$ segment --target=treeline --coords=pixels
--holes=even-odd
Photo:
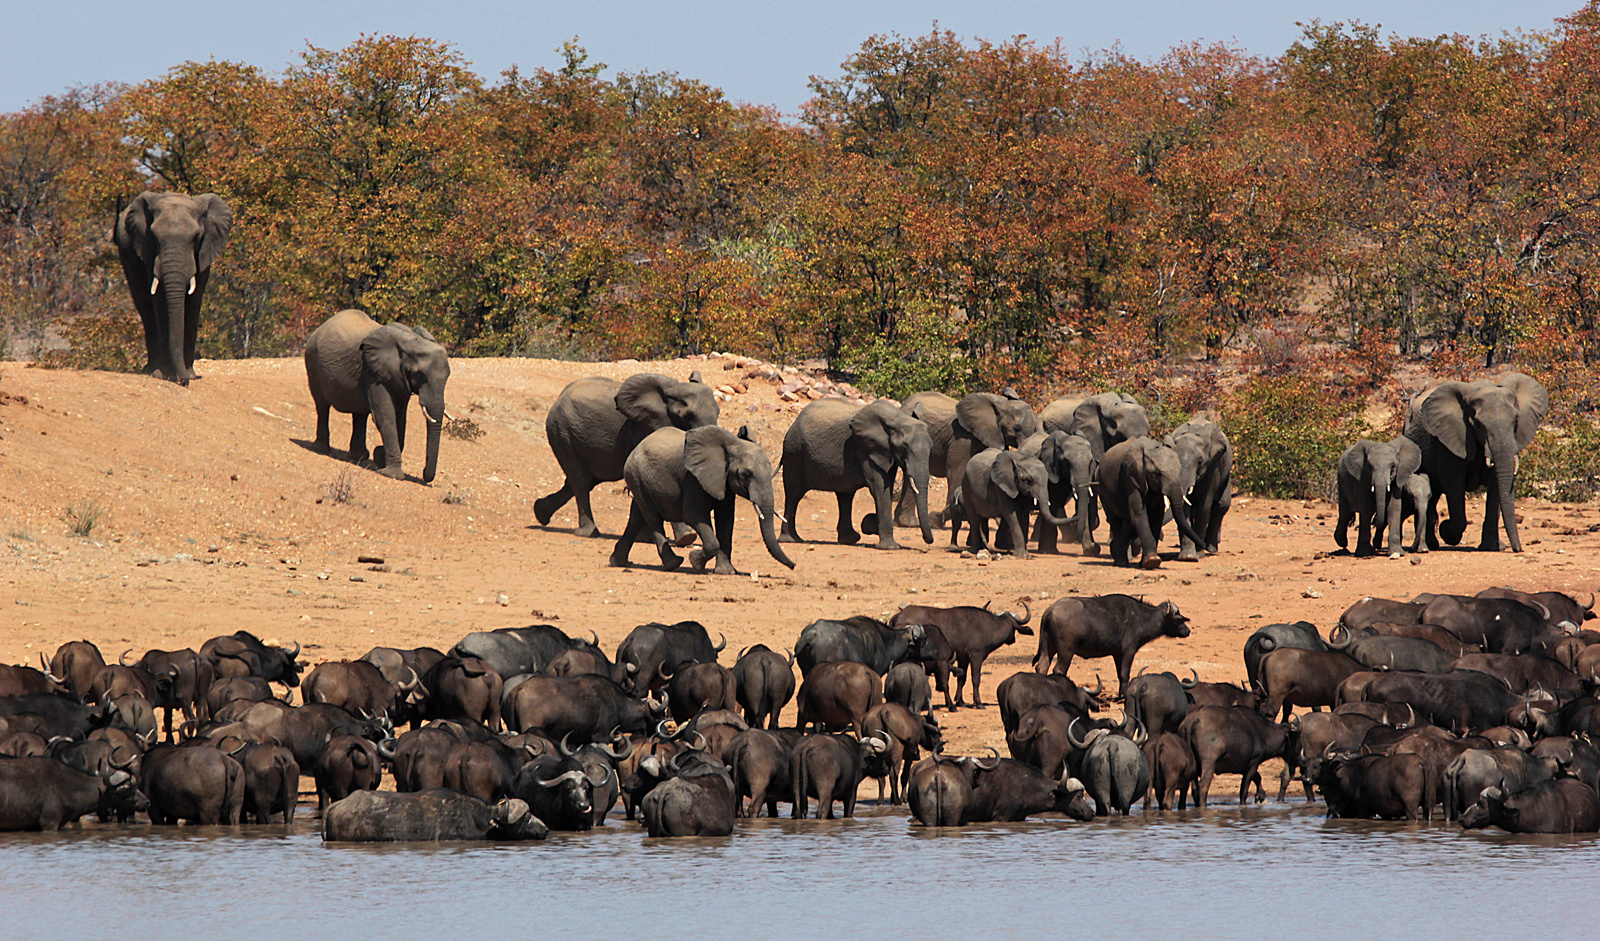
[[[1173,391],[1175,408],[1203,405],[1218,392],[1217,358],[1232,349],[1271,374],[1315,358],[1345,387],[1370,390],[1399,357],[1431,356],[1437,372],[1458,374],[1513,359],[1543,379],[1560,405],[1590,409],[1589,374],[1600,350],[1596,204],[1600,187],[1600,0],[1547,31],[1494,39],[1385,37],[1364,24],[1312,24],[1279,59],[1252,58],[1227,47],[1185,46],[1150,64],[1111,51],[1073,59],[1058,44],[964,42],[948,32],[868,39],[833,78],[817,78],[798,125],[676,74],[605,74],[571,43],[562,68],[481,80],[449,45],[424,38],[366,37],[342,50],[312,49],[278,77],[230,62],[187,63],[144,85],[73,90],[0,120],[0,301],[15,355],[31,355],[53,327],[99,365],[138,367],[143,345],[107,235],[116,210],[145,187],[220,193],[234,209],[233,239],[214,269],[201,352],[214,357],[293,354],[311,326],[343,306],[426,326],[458,355],[671,356],[724,348],[784,361],[819,355],[877,391],[1115,387]]]

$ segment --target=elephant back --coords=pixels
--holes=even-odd
[[[309,383],[314,399],[327,402],[336,410],[347,413],[366,412],[369,407],[365,387],[358,381],[364,370],[361,343],[370,334],[381,326],[363,311],[347,308],[335,314],[308,335],[303,355]]]

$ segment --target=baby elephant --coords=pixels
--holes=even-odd
[[[627,566],[631,546],[646,531],[654,540],[665,569],[674,571],[683,560],[672,551],[662,523],[679,521],[694,527],[702,546],[691,554],[691,564],[698,572],[711,560],[716,574],[736,574],[730,559],[735,495],[744,496],[755,508],[764,542],[773,558],[790,568],[795,567],[776,541],[772,466],[761,447],[751,439],[747,427],[736,434],[710,424],[686,431],[673,427],[656,430],[634,449],[624,464],[624,476],[633,500],[628,522],[609,559],[612,566]]]
[[[1052,472],[1036,457],[1022,457],[1018,451],[1005,451],[991,448],[974,455],[963,470],[959,499],[970,525],[968,544],[973,551],[988,547],[988,520],[997,518],[1003,528],[1003,544],[1016,558],[1029,558],[1026,543],[1027,521],[1032,508],[1037,507],[1041,519],[1050,526],[1062,526],[1068,521],[1052,514],[1047,487],[1052,481]]]
[[[1348,548],[1347,529],[1353,519],[1357,524],[1356,556],[1373,555],[1376,551],[1376,544],[1388,529],[1388,556],[1394,559],[1402,556],[1401,524],[1404,517],[1403,497],[1408,496],[1418,515],[1417,538],[1413,545],[1413,552],[1426,551],[1421,536],[1425,528],[1421,514],[1426,513],[1431,500],[1428,478],[1417,473],[1423,457],[1417,445],[1404,437],[1398,437],[1388,443],[1364,439],[1356,442],[1340,456],[1337,473],[1339,512],[1334,539],[1341,548]]]

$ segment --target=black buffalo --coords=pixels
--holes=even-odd
[[[522,800],[507,800],[491,806],[473,797],[442,788],[408,793],[359,791],[330,806],[323,819],[323,840],[333,842],[440,842],[494,840],[544,840],[549,831]]]
[[[896,663],[918,660],[920,656],[920,643],[925,633],[917,626],[893,628],[881,621],[864,615],[860,615],[841,620],[818,619],[803,628],[795,645],[795,656],[804,678],[820,663],[846,661],[861,663],[882,677]]]
[[[92,812],[106,818],[114,816],[125,819],[145,804],[144,797],[134,788],[132,775],[119,769],[104,777],[79,771],[53,758],[13,758],[0,761],[0,831],[37,830],[54,831]]]
[[[696,621],[682,621],[671,625],[655,622],[635,627],[618,646],[614,662],[630,677],[624,684],[637,694],[664,686],[682,664],[702,662],[715,663],[717,656],[726,646],[726,636],[713,646],[705,627]]]
[[[1153,606],[1123,593],[1103,596],[1059,599],[1041,617],[1038,648],[1034,663],[1035,673],[1048,674],[1054,659],[1059,673],[1067,674],[1074,657],[1090,658],[1114,657],[1119,681],[1118,697],[1123,696],[1131,677],[1133,658],[1143,646],[1163,636],[1180,638],[1189,636],[1188,620],[1170,600]]]
[[[595,634],[592,641],[571,638],[558,628],[546,624],[504,628],[469,634],[450,649],[449,655],[463,659],[472,658],[482,660],[503,677],[544,672],[551,661],[569,649],[597,648],[598,638]]]
[[[1498,786],[1485,789],[1474,804],[1460,818],[1464,829],[1477,829],[1492,826],[1519,833],[1591,833],[1600,831],[1600,798],[1592,787],[1570,777],[1536,783],[1523,790],[1508,794]]]

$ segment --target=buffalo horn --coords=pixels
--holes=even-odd
[[[576,751],[569,745],[568,740],[572,731],[569,731],[563,734],[558,746],[560,753],[565,757],[573,757]]]
[[[727,647],[727,640],[725,634],[720,633],[719,631],[720,643],[714,647],[714,651],[718,653],[722,652]]]
[[[1191,666],[1192,679],[1188,680],[1180,680],[1180,685],[1187,689],[1195,688],[1199,683],[1198,672]]]
[[[1018,626],[1027,624],[1031,618],[1031,609],[1025,598],[1023,602],[1024,608],[1024,614],[1018,619],[1014,613],[1012,616],[1017,622]]]
[[[597,769],[600,776],[597,781],[592,773],[587,774],[586,778],[592,787],[601,787],[609,783],[612,771],[609,764]]]
[[[1148,668],[1148,665],[1142,665],[1137,673],[1135,674],[1135,678],[1142,677]]]
[[[1135,745],[1143,746],[1147,742],[1149,737],[1148,732],[1143,723],[1138,719],[1134,717],[1134,733],[1130,737]]]
[[[1341,622],[1331,630],[1328,639],[1328,644],[1332,649],[1342,650],[1350,645],[1352,639],[1349,629]]]
[[[288,654],[290,659],[296,659],[301,651],[301,646],[298,641],[292,641],[294,646],[294,650]]]
[[[130,648],[119,655],[119,664],[123,666],[133,666],[127,662],[127,657],[129,653],[131,653],[132,648]]]
[[[671,740],[674,736],[674,732],[668,730],[669,720],[664,718],[657,723],[656,730],[656,735],[659,739],[666,740]]]
[[[597,632],[591,628],[592,641],[591,639],[591,646],[598,648],[599,646],[599,640]]]
[[[656,671],[659,678],[663,680],[670,680],[676,670],[669,671],[667,662],[664,659],[658,666]]]
[[[1080,721],[1080,717],[1074,717],[1066,731],[1067,737],[1069,742],[1075,749],[1082,750],[1086,749],[1089,744],[1087,740],[1078,738],[1074,735],[1073,731],[1076,725]]]
[[[611,737],[611,744],[596,746],[616,761],[624,761],[633,754],[633,744],[630,738],[621,733],[619,729],[613,729]],[[620,753],[617,745],[620,740]]]
[[[688,748],[695,750],[704,750],[707,746],[707,740],[702,734],[697,731],[691,731],[688,733],[698,740],[698,744],[689,745]]]
[[[788,665],[792,668],[795,662],[795,654],[792,648],[788,648],[787,651]]]
[[[992,770],[998,766],[1001,759],[997,750],[992,746],[984,746],[989,753],[988,759],[980,759],[976,760],[976,764],[981,768],[985,770]]]
[[[584,771],[576,770],[563,773],[551,779],[536,779],[536,782],[539,786],[547,788],[553,788],[568,780],[587,780],[587,776]]]
[[[397,740],[393,736],[376,742],[376,749],[381,758],[392,763],[395,759],[395,744]]]

